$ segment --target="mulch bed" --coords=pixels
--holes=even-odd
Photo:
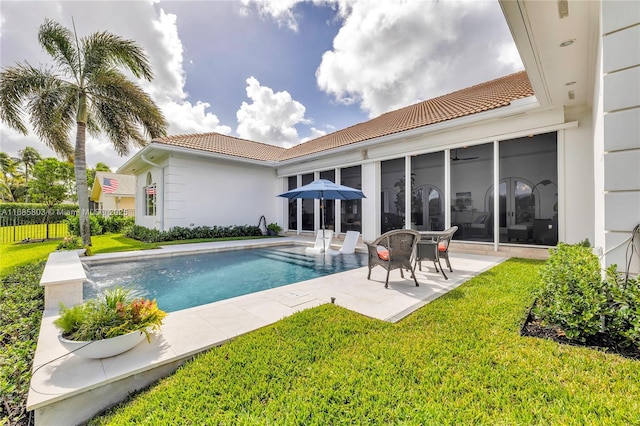
[[[521,329],[521,335],[552,340],[558,343],[563,344],[586,347],[608,353],[615,354],[628,358],[640,361],[640,350],[632,347],[623,347],[603,333],[589,337],[584,343],[568,339],[561,328],[553,326],[544,326],[530,311]]]

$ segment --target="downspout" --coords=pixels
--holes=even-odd
[[[152,166],[157,168],[161,170],[160,181],[160,186],[162,189],[163,194],[162,199],[162,207],[160,210],[160,230],[164,232],[164,207],[165,203],[164,196],[165,193],[164,188],[164,169],[167,167],[162,167],[148,159],[144,154],[141,154],[141,159],[146,163]]]

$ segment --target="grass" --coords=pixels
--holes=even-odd
[[[45,260],[51,252],[55,251],[62,240],[51,240],[42,242],[21,244],[22,243],[4,243],[0,244],[0,276],[4,276],[10,273],[17,267],[40,261]],[[92,250],[94,254],[101,253],[147,249],[157,247],[159,244],[151,243],[145,243],[125,237],[120,234],[108,234],[106,235],[96,236],[92,237]]]
[[[37,341],[44,304],[43,288],[39,285],[40,277],[44,268],[44,261],[23,266],[16,269],[14,274],[3,276],[0,280],[0,348],[0,402],[0,425],[20,425],[27,424],[28,416],[26,410],[26,403],[31,375],[32,363]]]
[[[331,304],[304,311],[272,325],[237,338],[200,356],[154,386],[90,423],[96,425],[145,424],[175,424],[179,415],[181,424],[496,424],[521,425],[544,424],[638,424],[640,408],[640,362],[597,351],[519,335],[519,330],[531,303],[541,262],[514,259],[497,266],[426,306],[395,325],[365,317]]]
[[[4,276],[10,273],[17,267],[46,259],[51,252],[56,250],[62,240],[52,240],[48,241],[24,244],[18,243],[0,243],[0,276]],[[144,250],[156,248],[162,245],[169,245],[206,242],[235,240],[254,239],[258,237],[237,237],[229,238],[184,240],[156,243],[147,243],[125,237],[121,234],[107,234],[92,237],[92,250],[93,254],[107,253],[138,250]]]

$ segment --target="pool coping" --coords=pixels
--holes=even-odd
[[[396,322],[476,275],[502,262],[506,258],[451,253],[453,270],[448,281],[425,264],[422,271],[416,271],[416,277],[422,285],[416,288],[407,274],[403,280],[397,270],[391,273],[388,290],[384,288],[385,271],[381,268],[373,268],[370,281],[366,279],[367,267],[360,268],[174,312],[168,314],[160,332],[153,335],[150,343],[143,342],[124,354],[104,359],[85,359],[66,352],[57,339],[58,331],[52,323],[58,316],[58,309],[45,309],[33,365],[33,373],[26,408],[35,411],[36,422],[44,424],[77,424],[88,420],[101,411],[126,398],[129,393],[143,388],[169,374],[197,354],[224,343],[246,333],[273,323],[297,312],[331,302],[367,316],[390,322]],[[313,240],[306,237],[285,237],[274,239],[244,240],[164,246],[160,249],[104,254],[82,259],[92,264],[126,259],[175,255],[291,244],[312,245]]]

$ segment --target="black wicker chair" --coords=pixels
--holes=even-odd
[[[444,278],[448,279],[440,262],[441,257],[445,260],[450,272],[453,272],[449,259],[449,248],[450,242],[453,236],[458,229],[458,226],[453,226],[444,231],[440,232],[435,235],[424,235],[421,240],[417,243],[417,247],[415,261],[418,266],[420,271],[422,271],[421,260],[428,260],[433,261],[436,272],[441,272]]]
[[[386,232],[371,243],[365,242],[368,249],[368,280],[370,277],[372,268],[379,265],[387,270],[387,274],[384,288],[388,288],[389,272],[394,269],[400,269],[402,278],[404,278],[403,267],[412,272],[411,275],[414,280],[416,286],[420,286],[414,274],[414,266],[412,260],[414,250],[416,245],[420,238],[419,232],[412,230],[399,229]]]

